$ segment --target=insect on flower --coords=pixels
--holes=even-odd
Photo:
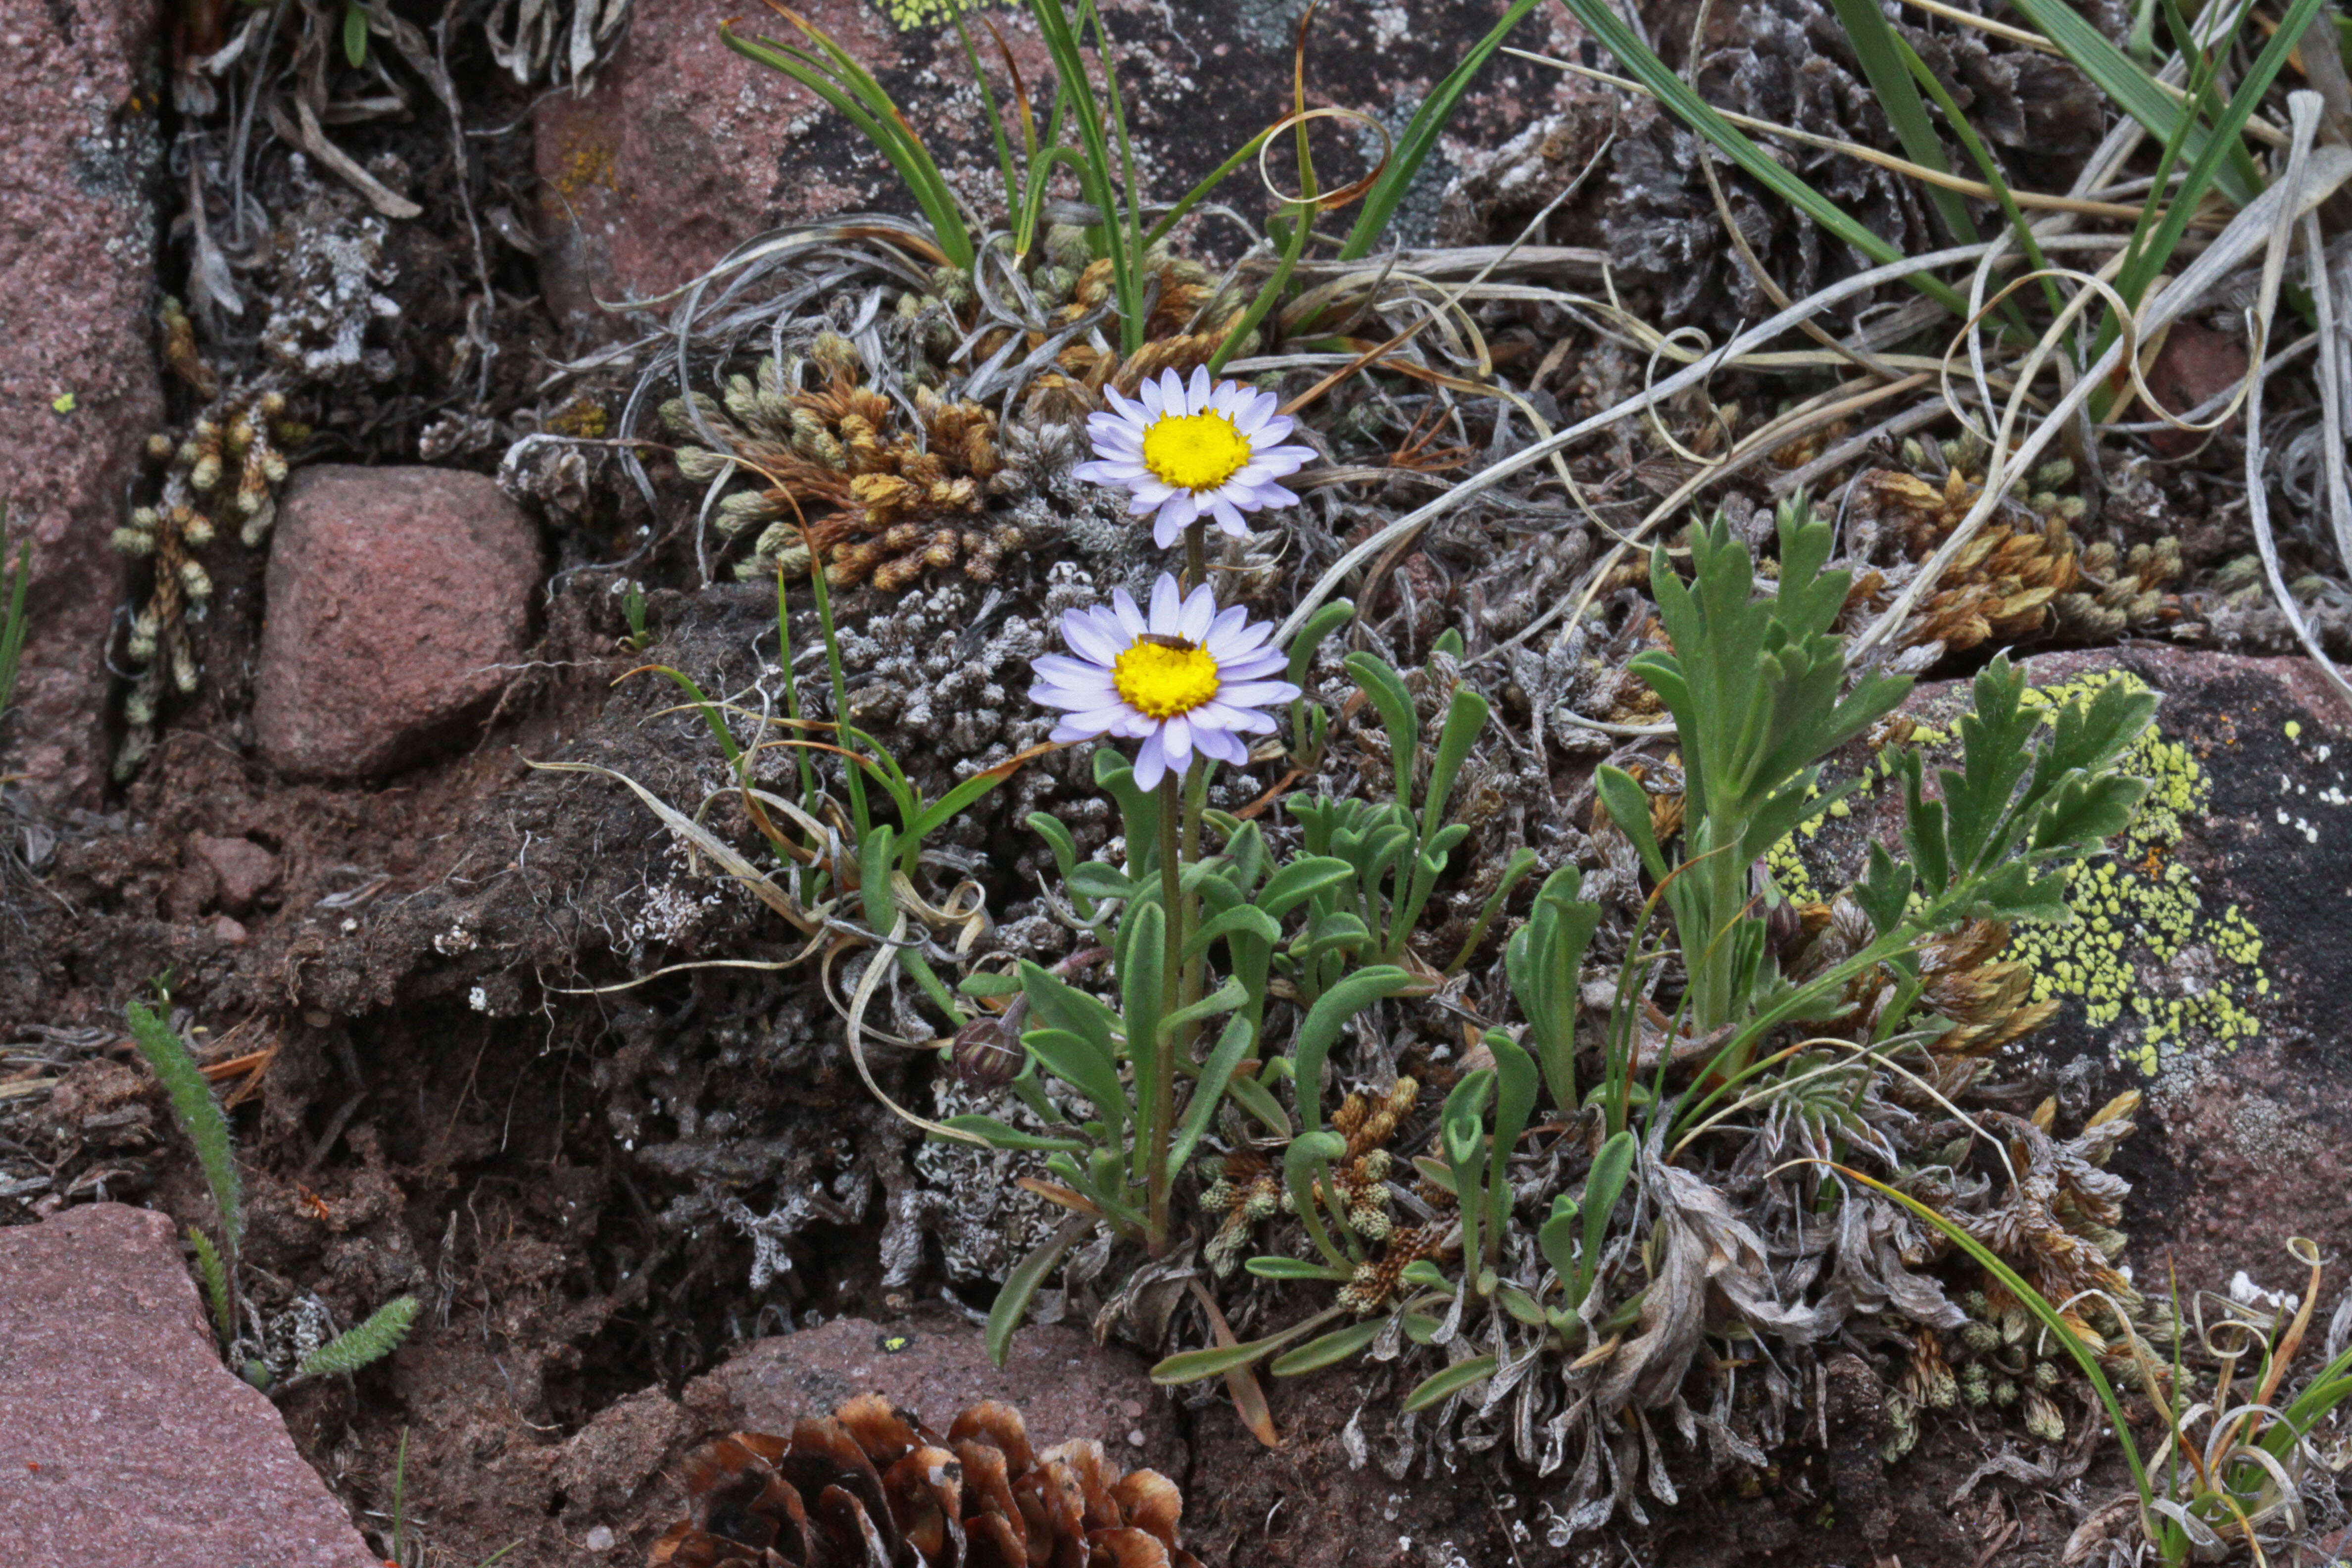
[[[1299,497],[1276,481],[1297,471],[1316,455],[1307,446],[1281,444],[1296,426],[1292,417],[1277,413],[1278,398],[1230,381],[1213,384],[1205,368],[1195,368],[1188,384],[1171,370],[1143,383],[1134,402],[1107,388],[1112,410],[1089,416],[1088,427],[1097,458],[1073,470],[1079,479],[1128,488],[1134,514],[1155,512],[1154,545],[1168,549],[1194,521],[1212,516],[1225,533],[1245,537],[1244,512],[1296,504]]]
[[[1276,677],[1287,662],[1282,650],[1269,646],[1271,623],[1251,623],[1240,605],[1219,611],[1212,590],[1205,584],[1184,596],[1172,575],[1162,574],[1152,591],[1148,617],[1124,590],[1115,592],[1111,605],[1070,611],[1063,617],[1064,637],[1074,656],[1046,655],[1036,659],[1032,700],[1066,713],[1051,738],[1061,743],[1108,735],[1140,741],[1134,764],[1137,787],[1149,791],[1188,765],[1193,752],[1236,764],[1247,760],[1246,733],[1272,733],[1276,721],[1262,709],[1298,698],[1300,688]]]

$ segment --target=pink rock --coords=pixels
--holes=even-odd
[[[253,717],[260,750],[268,763],[289,774],[324,778],[373,778],[406,766],[450,738],[502,687],[527,642],[531,595],[541,574],[541,549],[532,521],[485,475],[422,467],[373,468],[323,464],[297,470],[283,494],[267,579],[268,604]]]
[[[696,0],[639,0],[620,53],[582,98],[561,93],[543,100],[534,115],[536,162],[541,183],[542,282],[551,302],[566,321],[602,331],[606,318],[597,303],[658,294],[689,280],[739,243],[771,224],[870,207],[883,190],[878,179],[852,186],[817,174],[803,162],[793,178],[782,177],[779,161],[790,145],[806,154],[816,138],[844,148],[839,132],[856,133],[790,79],[737,54],[721,41],[717,26],[729,13]],[[888,70],[899,64],[899,36],[878,7],[861,0],[814,0],[797,8],[871,68]],[[764,12],[742,24],[747,34],[790,32],[782,19]],[[876,157],[866,174],[888,180],[888,169]]]
[[[297,1452],[273,1405],[222,1366],[170,1222],[153,1212],[105,1203],[71,1208],[40,1225],[0,1229],[0,1529],[16,1568],[78,1568],[99,1563],[270,1564],[274,1568],[381,1568],[339,1504]]]
[[[160,152],[152,91],[136,85],[154,46],[155,0],[82,0],[51,6],[10,0],[0,14],[0,289],[8,326],[0,335],[0,489],[11,570],[19,541],[33,542],[30,630],[2,773],[18,773],[51,805],[94,804],[107,770],[101,727],[108,681],[103,648],[125,574],[109,538],[123,516],[125,478],[137,472],[142,442],[163,417],[149,321],[157,238],[149,191]]]
[[[190,841],[194,853],[211,868],[217,878],[218,902],[232,915],[248,912],[257,899],[277,882],[281,872],[278,858],[263,847],[243,837],[227,838],[198,835]]]
[[[2191,320],[2174,323],[2144,378],[2167,414],[2185,419],[2203,402],[2236,387],[2244,381],[2250,365],[2246,345],[2237,335],[2221,332]],[[2166,458],[2186,457],[2210,438],[2202,432],[2179,430],[2168,426],[2149,436],[2150,446]],[[2130,416],[2135,420],[2157,418],[2157,414],[2143,405]],[[2235,416],[2222,426],[2224,432],[2235,424]]]

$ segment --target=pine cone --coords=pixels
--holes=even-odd
[[[1176,1545],[1182,1498],[1174,1483],[1148,1468],[1122,1475],[1096,1441],[1072,1441],[1034,1455],[1020,1412],[1002,1403],[982,1402],[959,1415],[944,1438],[871,1394],[847,1402],[828,1419],[802,1420],[789,1436],[740,1432],[706,1447],[688,1460],[685,1479],[692,1512],[654,1543],[648,1568],[1201,1568],[1197,1560]]]

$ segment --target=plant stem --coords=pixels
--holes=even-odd
[[[1168,1152],[1174,1132],[1174,1082],[1177,1056],[1176,1032],[1162,1028],[1148,1046],[1153,1054],[1153,1092],[1146,1131],[1148,1240],[1154,1257],[1163,1251],[1170,1237]],[[1183,779],[1172,771],[1163,777],[1159,791],[1160,853],[1166,942],[1162,977],[1162,1017],[1181,1007],[1182,957],[1187,927],[1181,888],[1180,808]]]
[[[1186,528],[1185,538],[1186,558],[1186,575],[1185,589],[1189,592],[1205,583],[1207,576],[1205,548],[1206,519],[1198,518]]]

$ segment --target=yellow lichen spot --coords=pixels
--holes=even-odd
[[[2285,722],[2284,728],[2286,737],[2291,741],[2298,740],[2303,730],[2299,721],[2291,719]]]

